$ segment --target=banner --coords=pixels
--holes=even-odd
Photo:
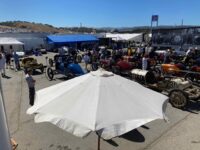
[[[158,15],[152,15],[152,20],[153,22],[156,21],[154,22],[158,21],[159,17]]]

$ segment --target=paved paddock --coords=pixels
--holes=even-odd
[[[29,107],[28,89],[26,84],[25,77],[23,72],[16,72],[12,70],[6,70],[9,77],[12,77],[9,79],[3,79],[3,89],[5,98],[6,108],[8,120],[11,136],[17,141],[19,145],[18,150],[97,150],[97,136],[93,133],[87,137],[83,139],[74,136],[68,133],[49,123],[34,124],[34,116],[30,116],[26,114],[26,111]],[[188,147],[184,145],[188,145],[192,149],[196,150],[200,149],[200,121],[198,111],[200,107],[192,107],[196,113],[192,113],[174,108],[169,104],[167,110],[167,115],[170,121],[171,122],[167,123],[162,120],[157,120],[147,124],[120,137],[115,138],[109,141],[105,141],[101,140],[101,150],[141,150],[145,149],[156,150],[174,150],[183,149],[187,150]],[[34,77],[36,80],[36,90],[38,90],[64,81],[57,79],[52,81],[48,81],[45,76],[45,74],[40,75],[35,75]],[[45,56],[37,57],[38,62],[45,62]],[[50,54],[47,56],[51,57],[54,55]],[[196,132],[194,132],[196,127],[198,128]],[[197,134],[192,134],[192,131]],[[184,137],[186,133],[188,135],[185,137]],[[192,137],[193,139],[189,138]],[[182,147],[179,146],[183,145]]]

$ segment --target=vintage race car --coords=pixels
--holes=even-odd
[[[33,71],[36,71],[34,70],[39,69],[41,72],[42,74],[44,71],[44,67],[42,63],[37,63],[37,60],[35,58],[31,57],[27,57],[23,59],[22,58],[21,67],[23,67],[25,71],[28,69],[29,69]]]

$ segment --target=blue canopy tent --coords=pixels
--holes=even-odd
[[[98,38],[93,35],[82,35],[76,34],[74,35],[51,35],[47,36],[47,42],[50,44],[60,45],[71,44],[75,43],[88,42],[98,42]]]

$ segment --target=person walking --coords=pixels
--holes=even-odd
[[[37,82],[33,79],[32,74],[32,72],[29,68],[26,73],[26,78],[25,76],[28,85],[29,91],[29,103],[32,107],[34,105],[35,93],[35,82]]]

